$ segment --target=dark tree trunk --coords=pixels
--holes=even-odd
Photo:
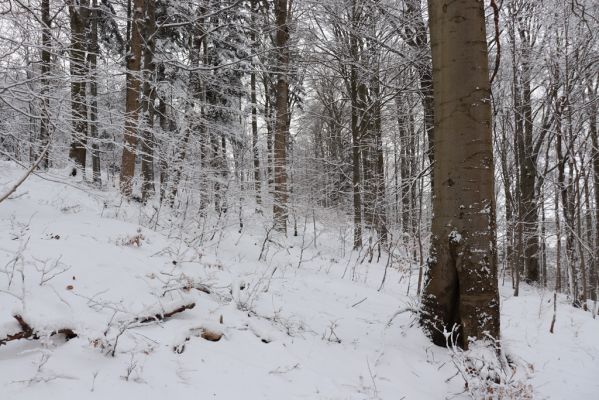
[[[41,98],[42,102],[41,109],[40,132],[41,149],[45,149],[50,141],[50,133],[49,128],[50,124],[49,105],[49,90],[51,62],[51,30],[50,7],[50,0],[42,0],[41,9],[42,33],[41,70]],[[39,165],[41,168],[46,169],[49,167],[49,151],[46,151]]]
[[[276,27],[275,44],[278,53],[276,94],[276,118],[274,140],[274,201],[273,205],[274,225],[277,230],[285,233],[287,229],[288,208],[287,210],[287,170],[286,162],[287,158],[286,154],[288,135],[288,79],[289,57],[288,41],[289,37],[288,23],[287,0],[276,0],[275,5],[275,11]]]
[[[430,49],[427,34],[427,29],[423,19],[420,0],[406,0],[406,7],[407,19],[409,22],[408,31],[409,37],[408,44],[418,52],[416,70],[418,75],[424,115],[424,126],[428,143],[427,154],[431,166],[434,161],[434,121],[435,117],[434,112],[433,86],[432,67],[430,56]],[[431,188],[434,184],[434,167],[431,170]]]
[[[90,75],[90,136],[92,140],[92,167],[93,183],[98,186],[101,186],[101,174],[100,153],[98,141],[98,103],[97,98],[98,94],[97,83],[97,57],[99,52],[98,39],[98,27],[99,9],[97,4],[97,0],[92,0],[91,19],[91,36],[88,56]]]
[[[156,26],[155,7],[155,0],[145,0],[146,6],[145,14],[146,12],[144,35],[145,44],[143,65],[144,75],[142,112],[144,121],[141,145],[142,163],[141,167],[142,179],[142,201],[145,202],[155,193],[154,178],[154,144],[155,140],[153,131],[155,112],[154,105],[156,97],[155,80],[155,64],[154,59]]]
[[[131,29],[130,50],[127,55],[126,91],[124,144],[123,148],[120,179],[120,183],[121,193],[126,197],[130,197],[132,193],[133,178],[135,174],[136,149],[138,141],[139,111],[140,93],[141,83],[139,74],[140,74],[142,54],[142,35],[144,23],[144,0],[133,0],[133,19],[131,23]]]
[[[252,151],[254,174],[254,186],[255,196],[257,204],[261,204],[261,187],[260,166],[258,142],[257,102],[257,96],[256,67],[253,56],[252,61],[252,70],[250,80],[251,121],[252,137]],[[250,37],[254,51],[256,51],[258,47],[256,41],[256,36],[255,29],[257,29],[255,15],[257,12],[257,0],[252,0],[251,5],[251,15],[252,29]]]
[[[86,26],[88,22],[89,6],[89,0],[83,0],[79,2],[71,0],[69,2],[69,10],[71,33],[70,66],[71,80],[71,94],[72,134],[69,157],[75,164],[71,174],[75,176],[80,169],[85,178],[86,155],[87,155],[86,149],[88,133],[88,124],[86,86]]]
[[[359,79],[358,75],[359,51],[359,46],[357,33],[361,10],[356,0],[352,0],[351,19],[350,46],[351,63],[350,68],[350,80],[349,84],[350,88],[351,114],[352,152],[352,175],[353,197],[354,219],[354,229],[353,248],[356,249],[362,247],[362,202],[361,191],[362,187],[360,170],[361,168],[361,162],[360,157],[362,144],[361,123],[361,114],[362,110],[360,106],[359,93]]]

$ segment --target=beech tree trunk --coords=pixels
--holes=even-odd
[[[484,9],[483,3],[476,0],[429,0],[429,8],[434,87],[435,121],[434,171],[432,238],[425,289],[423,295],[423,310],[421,322],[435,344],[446,345],[445,331],[451,331],[457,326],[453,339],[464,348],[468,347],[470,339],[499,339],[500,332],[495,229],[494,173],[492,141],[490,91]]]

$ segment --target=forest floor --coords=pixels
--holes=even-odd
[[[98,191],[64,177],[61,171],[53,172],[62,184],[32,176],[7,200],[0,204],[0,341],[13,334],[28,330],[13,317],[18,314],[30,329],[28,338],[0,344],[0,397],[4,399],[278,399],[470,399],[458,368],[461,354],[431,345],[416,323],[416,317],[406,309],[418,307],[415,292],[417,270],[410,274],[408,265],[387,264],[388,255],[375,253],[372,262],[340,245],[340,233],[321,221],[302,220],[298,237],[281,238],[269,231],[266,217],[255,213],[253,207],[243,210],[244,227],[239,234],[238,213],[231,204],[228,216],[192,229],[189,224],[197,215],[172,216],[172,223],[162,216],[156,225],[154,208],[122,203],[115,190]],[[524,286],[519,297],[513,297],[509,281],[501,286],[502,345],[516,372],[508,373],[524,391],[515,398],[556,399],[599,400],[599,319],[593,319],[591,313],[572,308],[564,296],[559,296],[554,334],[549,333],[554,308],[552,292]],[[25,171],[11,163],[0,162],[0,194],[4,193]],[[78,336],[67,341],[60,329],[69,329]],[[384,287],[379,290],[386,268],[387,272]]]

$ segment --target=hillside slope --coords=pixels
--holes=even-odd
[[[60,177],[60,184],[32,176],[0,208],[0,340],[23,329],[13,315],[19,315],[36,332],[27,340],[11,340],[0,347],[0,389],[3,399],[116,398],[141,399],[420,399],[467,398],[462,377],[457,373],[455,353],[431,345],[418,327],[411,312],[395,313],[415,305],[415,274],[409,279],[406,266],[391,265],[387,272],[384,288],[378,292],[388,258],[384,255],[370,263],[361,255],[341,250],[337,238],[323,227],[315,246],[312,232],[286,239],[272,235],[265,241],[266,218],[244,209],[245,224],[241,232],[234,222],[213,232],[205,226],[203,239],[183,225],[177,227],[148,223],[153,213],[134,204],[122,204],[116,192],[98,191]],[[518,370],[515,376],[540,399],[598,399],[599,391],[599,323],[590,313],[572,308],[559,296],[555,334],[548,333],[553,311],[552,294],[525,286],[519,299],[512,297],[509,285],[502,289],[502,326],[504,350]],[[4,192],[24,171],[5,161],[0,166],[0,194]],[[67,341],[55,330],[70,328],[78,336]]]

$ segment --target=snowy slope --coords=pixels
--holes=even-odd
[[[0,391],[2,399],[117,398],[142,399],[421,399],[468,398],[449,351],[430,345],[408,311],[390,320],[398,310],[415,305],[415,275],[408,279],[406,266],[393,265],[388,271],[384,290],[378,291],[387,259],[360,262],[364,255],[343,254],[335,237],[324,229],[314,247],[311,237],[265,238],[265,218],[246,211],[244,228],[240,234],[235,224],[202,241],[185,226],[179,230],[151,223],[153,208],[140,209],[136,204],[122,204],[114,191],[96,191],[62,177],[63,184],[32,177],[0,206],[0,339],[21,330],[13,315],[19,314],[38,332],[39,340],[14,340],[0,347]],[[599,320],[593,320],[590,313],[573,309],[560,296],[554,335],[548,332],[553,312],[552,295],[525,288],[520,298],[512,298],[510,287],[504,287],[502,316],[504,349],[538,399],[599,399]],[[24,172],[12,163],[0,164],[0,194]],[[139,322],[144,317],[165,313],[192,302],[195,306],[162,321]],[[49,336],[55,329],[70,328],[79,336],[66,342],[61,335]],[[224,335],[219,341],[209,341],[200,336],[206,332]],[[410,296],[406,296],[408,280],[411,286]]]

